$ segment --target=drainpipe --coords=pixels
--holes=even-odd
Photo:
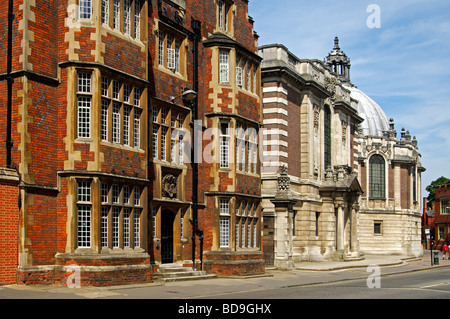
[[[12,168],[12,156],[11,156],[13,144],[11,135],[12,127],[12,89],[14,81],[11,75],[12,67],[12,30],[13,22],[15,17],[13,11],[13,0],[9,0],[8,11],[8,28],[7,63],[7,116],[6,149],[6,164],[7,168]]]
[[[193,176],[192,180],[193,186],[192,184],[193,220],[192,249],[193,270],[195,267],[195,258],[196,236],[199,236],[200,242],[200,270],[202,270],[203,240],[203,232],[198,227],[198,165],[196,153],[198,152],[197,148],[198,129],[196,125],[196,121],[198,118],[198,91],[199,87],[198,80],[198,67],[199,69],[198,60],[198,47],[201,30],[201,22],[192,18],[191,22],[191,26],[194,32],[193,41],[193,90],[197,92],[197,96],[192,105],[193,138],[192,157],[191,155],[192,167],[192,172]]]

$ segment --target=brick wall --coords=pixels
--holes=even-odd
[[[0,253],[0,285],[12,284],[16,284],[16,274],[18,263],[18,242],[19,220],[18,197],[19,193],[18,186],[18,181],[14,180],[6,179],[2,169],[0,169]],[[9,172],[8,175],[12,174],[16,172]]]

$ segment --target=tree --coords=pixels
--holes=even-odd
[[[440,185],[444,185],[448,183],[450,180],[447,178],[443,176],[441,176],[426,187],[426,189],[429,193],[428,197],[427,198],[427,207],[430,208],[431,208],[433,203],[435,203],[435,188]]]

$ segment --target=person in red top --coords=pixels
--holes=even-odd
[[[442,247],[443,257],[444,261],[446,259],[448,259],[449,248],[447,244],[448,243],[444,243]]]

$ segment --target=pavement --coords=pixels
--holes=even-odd
[[[442,253],[439,252],[439,264],[432,264],[430,251],[424,251],[424,255],[418,258],[412,257],[376,255],[365,255],[362,260],[344,261],[302,262],[295,264],[295,268],[290,270],[279,270],[275,268],[267,267],[265,275],[241,277],[220,277],[213,279],[164,283],[155,279],[154,283],[142,284],[133,284],[124,286],[102,287],[92,287],[70,288],[58,286],[32,286],[16,285],[0,286],[0,299],[120,299],[166,299],[189,298],[206,298],[210,296],[228,298],[232,298],[233,294],[238,292],[281,287],[311,285],[350,280],[367,279],[373,267],[379,267],[381,277],[396,274],[450,267],[450,260],[442,260]]]

